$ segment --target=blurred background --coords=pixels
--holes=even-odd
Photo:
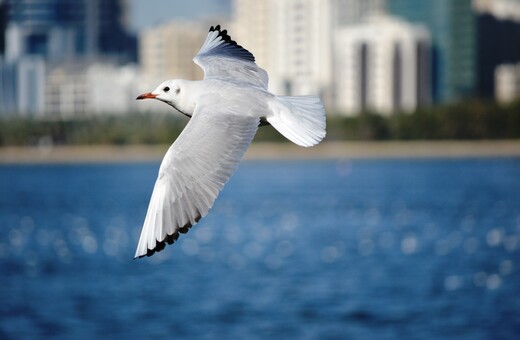
[[[209,26],[218,23],[229,29],[232,37],[255,54],[258,64],[269,72],[271,91],[281,95],[319,94],[323,98],[330,121],[328,139],[500,139],[520,137],[519,98],[520,92],[520,2],[515,0],[453,0],[432,1],[386,0],[264,1],[232,0],[182,2],[158,0],[151,5],[142,1],[1,0],[0,8],[0,145],[31,145],[39,142],[63,144],[117,143],[169,143],[181,128],[174,121],[166,126],[157,123],[150,129],[131,129],[134,125],[149,124],[149,112],[169,112],[169,107],[155,103],[135,101],[136,94],[150,91],[164,80],[173,78],[202,79],[202,72],[192,61],[205,38]],[[277,134],[264,132],[258,139],[277,139]],[[155,120],[174,119],[175,114]],[[162,133],[149,133],[156,128]]]
[[[0,339],[69,338],[148,338],[153,336],[195,339],[517,339],[520,327],[520,0],[152,0],[0,0],[0,279]],[[251,51],[270,77],[270,90],[281,95],[319,94],[325,103],[328,121],[326,141],[311,149],[292,147],[270,127],[261,128],[246,159],[224,189],[209,214],[173,245],[150,258],[132,260],[162,155],[188,121],[160,102],[135,100],[136,95],[153,90],[163,80],[173,78],[202,79],[203,73],[192,61],[204,40],[210,25],[222,24],[236,41]]]

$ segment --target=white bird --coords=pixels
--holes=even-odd
[[[277,96],[268,92],[268,76],[266,71],[256,65],[254,56],[247,50],[232,40],[228,34],[218,26],[211,28],[201,49],[193,60],[205,71],[204,79],[200,81],[168,80],[159,85],[153,92],[140,95],[137,99],[151,98],[165,102],[191,119],[165,155],[160,167],[136,251],[135,257],[150,256],[177,240],[180,233],[184,233],[208,213],[220,191],[234,172],[249,146],[259,125],[271,125],[284,136],[300,146],[309,147],[319,143],[325,136],[325,112],[321,100],[315,96]]]

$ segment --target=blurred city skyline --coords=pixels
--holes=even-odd
[[[135,93],[152,90],[162,80],[175,78],[200,79],[204,74],[191,60],[201,46],[210,25],[221,24],[235,40],[253,53],[259,65],[269,71],[271,92],[282,95],[318,94],[322,97],[328,112],[351,116],[368,111],[390,116],[397,112],[413,112],[422,107],[463,101],[476,98],[493,99],[504,103],[511,102],[520,95],[520,18],[520,0],[427,0],[423,1],[403,0],[231,0],[185,2],[158,0],[153,3],[134,0],[79,1],[63,0],[2,0],[0,6],[0,116],[20,115],[59,118],[83,117],[95,114],[109,114],[168,109],[152,103],[134,103]]]

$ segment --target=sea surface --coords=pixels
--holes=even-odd
[[[67,339],[127,338],[214,339],[518,339],[520,335],[520,158],[479,159],[292,161],[245,161],[222,192],[210,214],[174,244],[150,258],[132,259],[158,169],[159,163],[0,166],[0,339],[62,338]]]

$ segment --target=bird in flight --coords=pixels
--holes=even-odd
[[[204,80],[192,81],[176,79],[163,82],[152,92],[141,94],[136,99],[154,99],[164,102],[191,119],[167,152],[161,163],[134,258],[150,256],[177,240],[180,233],[185,233],[208,213],[220,191],[234,172],[249,146],[259,126],[270,124],[286,138],[298,145],[308,147],[318,144],[325,136],[325,112],[321,100],[316,96],[278,96],[268,92],[268,76],[266,71],[256,65],[254,55],[234,41],[218,24],[211,27],[204,44],[193,60],[204,70]]]

